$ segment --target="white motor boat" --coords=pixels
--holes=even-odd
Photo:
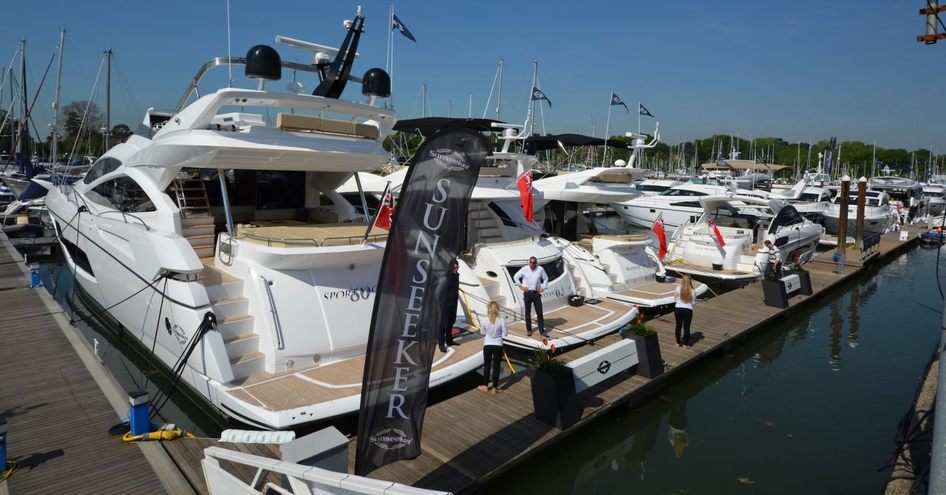
[[[703,211],[699,201],[701,197],[725,195],[753,196],[763,198],[767,196],[767,192],[734,189],[718,183],[709,183],[697,179],[686,183],[672,187],[660,193],[650,196],[642,196],[626,201],[611,204],[612,208],[628,223],[639,227],[648,228],[652,227],[658,216],[662,215],[663,221],[667,229],[673,229],[686,223],[695,221]]]
[[[149,352],[173,370],[180,363],[181,379],[229,417],[261,428],[282,429],[354,412],[359,408],[365,353],[386,233],[372,228],[334,190],[355,172],[374,170],[390,160],[382,144],[397,120],[397,114],[374,103],[389,93],[384,72],[371,68],[361,80],[367,103],[340,100],[345,81],[327,72],[313,95],[264,90],[263,81],[279,79],[282,69],[315,72],[317,66],[280,61],[274,49],[258,44],[244,58],[230,58],[232,65],[244,65],[258,89],[222,88],[187,104],[208,68],[228,65],[227,59],[214,59],[200,69],[173,114],[149,109],[136,133],[98,158],[81,182],[49,188],[46,202],[77,283]],[[458,338],[473,343],[435,354],[429,385],[435,387],[482,366],[478,334]],[[349,37],[341,54],[327,47],[277,37],[278,42],[335,54],[347,74],[357,49],[349,40],[364,27],[361,12],[346,24]],[[276,190],[275,201],[288,201],[291,208],[272,208],[256,203],[266,186]],[[294,179],[275,188],[270,179],[281,174]],[[207,189],[208,182],[220,185],[219,192]]]
[[[863,219],[864,235],[880,235],[889,231],[900,221],[900,216],[895,205],[891,204],[890,197],[886,192],[877,190],[866,190],[865,195],[865,203]],[[826,233],[833,235],[839,235],[839,224],[841,208],[840,202],[841,197],[837,196],[825,210],[823,217]],[[847,207],[847,226],[846,235],[852,237],[856,235],[857,212],[857,190],[849,191]]]
[[[767,252],[761,252],[765,239],[771,239],[779,249],[782,261],[803,264],[809,262],[815,255],[818,242],[825,229],[802,216],[792,205],[777,200],[769,201],[743,196],[707,196],[699,200],[704,209],[703,214],[694,222],[683,225],[676,230],[664,263],[667,270],[679,273],[687,273],[704,280],[708,279],[739,285],[750,283],[760,278],[765,267]],[[720,243],[715,231],[709,222],[711,218],[724,242]]]
[[[831,201],[831,191],[825,187],[811,185],[811,180],[808,178],[804,178],[789,189],[776,191],[774,188],[768,199],[778,199],[787,201],[795,207],[798,212],[815,223],[822,223],[822,217],[825,210]]]
[[[868,182],[868,189],[886,192],[890,197],[890,202],[897,211],[903,222],[912,224],[923,220],[929,215],[928,200],[924,194],[922,185],[915,180],[906,177],[886,176],[872,177]]]
[[[932,216],[939,216],[946,213],[946,185],[933,183],[922,186],[922,193],[927,202],[929,214]]]

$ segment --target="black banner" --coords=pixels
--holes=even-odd
[[[439,131],[423,143],[413,158],[398,199],[398,205],[382,262],[368,341],[358,426],[355,474],[364,475],[383,465],[402,459],[413,459],[419,456],[421,432],[427,402],[429,378],[436,344],[436,334],[445,302],[446,277],[459,250],[472,190],[489,149],[487,141],[478,133],[467,129],[453,128]]]

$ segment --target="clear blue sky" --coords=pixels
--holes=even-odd
[[[403,119],[421,116],[421,85],[426,82],[433,115],[465,115],[471,91],[474,116],[482,116],[500,57],[505,59],[502,118],[520,124],[526,113],[533,60],[538,60],[540,87],[554,104],[543,113],[547,132],[574,132],[603,134],[612,90],[632,108],[612,107],[611,135],[637,128],[636,102],[641,101],[660,121],[665,142],[674,143],[719,132],[743,137],[780,136],[791,141],[828,138],[875,140],[879,146],[913,148],[916,125],[916,147],[946,151],[946,111],[946,97],[941,90],[946,70],[946,43],[930,46],[915,41],[925,22],[917,13],[924,1],[794,1],[566,2],[520,1],[404,1],[394,4],[397,15],[415,35],[417,43],[395,35],[394,104]],[[33,92],[56,46],[59,26],[67,29],[61,104],[89,98],[104,49],[113,49],[112,124],[126,123],[134,130],[147,107],[172,108],[200,64],[227,51],[226,0],[144,2],[35,0],[27,2],[5,2],[0,28],[0,65],[8,66],[20,38],[27,39],[28,84]],[[306,52],[274,44],[276,34],[337,46],[345,36],[340,21],[353,17],[358,2],[231,0],[232,54],[241,56],[253,44],[264,43],[277,47],[285,60],[308,62]],[[363,1],[367,27],[353,74],[385,65],[390,1]],[[34,110],[38,128],[51,120],[55,64]],[[358,87],[350,85],[342,98],[361,99]],[[92,99],[104,108],[102,88]],[[652,120],[644,119],[644,130],[652,130]],[[311,92],[313,80],[304,81]]]

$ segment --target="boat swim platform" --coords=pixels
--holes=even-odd
[[[0,482],[0,493],[116,493],[134,490],[146,493],[193,493],[191,487],[160,445],[123,443],[120,436],[109,435],[109,429],[125,419],[128,409],[128,398],[111,375],[96,361],[88,343],[79,331],[70,325],[68,316],[52,299],[43,287],[28,288],[29,273],[7,236],[0,235],[0,297],[3,301],[0,317],[0,334],[4,342],[0,349],[0,414],[7,422],[7,459],[16,463],[16,469],[6,481]],[[107,395],[101,388],[108,388],[114,393]]]
[[[278,446],[222,443],[214,439],[182,439],[159,443],[124,444],[119,438],[107,435],[107,429],[126,415],[127,397],[114,398],[86,383],[90,374],[110,374],[94,360],[86,342],[42,289],[25,289],[26,269],[0,249],[0,291],[6,298],[19,297],[15,310],[0,316],[0,327],[9,341],[0,352],[0,370],[16,369],[0,392],[0,409],[8,421],[8,449],[10,460],[33,462],[0,485],[0,495],[8,484],[12,493],[56,490],[74,492],[85,487],[96,493],[112,488],[116,491],[145,488],[145,492],[208,493],[201,465],[204,447],[215,446],[278,459]],[[920,229],[911,230],[908,242],[899,241],[896,233],[884,236],[875,255],[868,258],[850,248],[841,274],[826,252],[808,266],[814,295],[792,297],[786,310],[764,306],[760,284],[752,284],[700,302],[693,321],[693,346],[688,349],[677,348],[673,341],[673,315],[665,315],[648,321],[657,331],[665,367],[664,374],[652,379],[624,373],[578,394],[583,408],[580,421],[563,431],[534,419],[531,395],[532,369],[520,369],[502,381],[500,395],[482,393],[474,388],[431,405],[426,412],[421,454],[416,460],[396,462],[373,471],[369,477],[426,488],[472,494],[485,483],[544,450],[553,447],[615,408],[638,404],[659,393],[672,378],[681,376],[697,363],[722,354],[781,316],[815,299],[837,295],[832,289],[857,273],[866,263],[888,260],[917,245]],[[590,346],[583,346],[560,355],[565,362],[577,359],[619,340],[619,336],[611,335]],[[41,351],[27,350],[37,342],[37,333],[59,344],[43,343],[42,360],[26,359]],[[35,399],[32,409],[29,397],[38,393],[47,394],[58,386],[69,391],[60,398]],[[101,387],[123,395],[113,378],[95,381]],[[254,473],[233,465],[230,470],[240,478],[251,479]],[[354,470],[355,438],[350,439],[349,471]],[[46,310],[35,302],[41,295],[50,300]],[[48,359],[55,359],[59,366],[52,370]],[[79,418],[70,423],[66,411]],[[75,394],[81,383],[89,389]],[[33,390],[42,383],[43,392]],[[68,339],[81,345],[64,343]]]

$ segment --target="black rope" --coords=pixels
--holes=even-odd
[[[157,314],[151,351],[153,357],[155,354],[156,342],[162,315],[165,298],[164,295],[166,292],[168,281],[166,277],[164,287],[161,293],[161,300]],[[147,387],[150,381],[150,377],[142,368],[142,373],[144,373],[144,385],[143,390],[147,390]]]
[[[210,330],[216,328],[216,317],[212,312],[208,311],[205,315],[203,320],[188,343],[184,351],[179,357],[173,369],[173,380],[168,390],[160,404],[157,404],[158,399],[152,401],[153,407],[149,417],[154,418],[170,399],[172,394],[176,389],[186,367],[186,365],[191,355],[206,333]]]

